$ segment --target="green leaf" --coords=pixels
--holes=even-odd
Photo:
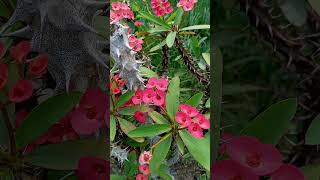
[[[179,7],[177,11],[176,10],[177,14],[175,18],[174,23],[175,25],[179,26],[181,22],[183,14],[184,14],[184,9],[183,11],[182,7]]]
[[[165,118],[159,113],[155,111],[151,111],[153,112],[148,112],[148,114],[151,118],[152,120],[159,124],[169,124],[169,121]]]
[[[319,180],[320,178],[320,164],[310,164],[312,165],[307,165],[301,168],[301,169],[304,174],[306,180]]]
[[[150,29],[148,32],[151,33],[163,32],[168,31],[168,29],[163,27],[164,26],[157,26],[155,27]]]
[[[178,135],[175,139],[179,150],[182,155],[186,154],[185,153],[184,143],[183,142],[179,136]]]
[[[170,149],[171,144],[172,140],[172,136],[171,133],[167,135],[163,137],[164,138],[159,140],[163,142],[161,142],[156,146],[152,154],[153,154],[152,158],[150,162],[150,172],[153,174],[157,174],[157,171],[165,159]]]
[[[210,66],[210,53],[202,53],[202,56],[206,63]]]
[[[177,32],[170,32],[167,37],[166,39],[166,43],[169,48],[171,48],[173,45],[174,44]]]
[[[166,172],[169,172],[167,165],[163,164],[161,164],[157,171],[157,174],[162,178],[165,180],[174,180],[173,176],[170,175]]]
[[[33,109],[21,125],[17,130],[16,134],[16,138],[17,146],[21,148],[28,144],[48,131],[48,129],[62,118],[69,112],[70,112],[75,105],[80,101],[81,95],[80,93],[75,92],[73,93],[67,93],[55,96],[48,99]]]
[[[146,105],[137,105],[133,106],[130,106],[121,108],[118,112],[119,114],[124,115],[130,115],[128,116],[132,115],[130,116],[135,115],[133,114],[137,111],[147,112],[151,110],[151,108],[150,108]]]
[[[180,92],[180,81],[179,77],[174,77],[170,82],[168,89],[168,91],[166,97],[166,109],[171,119],[174,119],[175,117],[175,115],[178,111],[179,102]]]
[[[114,106],[116,107],[114,108],[118,108],[125,103],[131,99],[131,98],[135,93],[136,92],[132,90],[128,90],[127,92],[121,95],[117,101],[116,101]]]
[[[190,105],[196,107],[201,103],[202,98],[204,94],[201,92],[199,93],[198,93],[193,96],[188,100],[185,102],[185,103]]]
[[[137,138],[129,136],[128,133],[133,130],[136,129],[136,126],[132,123],[124,119],[120,118],[118,118],[118,121],[120,125],[121,130],[129,137],[134,140],[141,143],[144,142],[144,138],[142,137],[135,137]]]
[[[268,109],[261,113],[241,131],[241,134],[246,135],[252,136],[256,137],[264,143],[269,144],[277,144],[280,139],[287,131],[290,125],[290,122],[294,116],[296,112],[297,106],[297,99],[286,99],[288,100],[281,101],[275,104],[271,105]]]
[[[150,137],[154,136],[167,132],[172,129],[171,128],[170,125],[166,124],[155,124],[151,125],[147,125],[140,127],[137,128],[129,132],[128,135],[131,137]]]
[[[305,136],[306,140],[305,138],[305,143],[309,145],[316,145],[320,144],[320,130],[319,132],[320,126],[320,113],[312,122],[309,127]]]
[[[308,0],[313,9],[318,13],[319,16],[320,14],[320,1],[318,0]]]
[[[210,98],[206,101],[205,106],[206,108],[210,108]]]
[[[166,46],[166,40],[164,40],[159,44],[158,44],[150,49],[149,52],[153,52],[158,50],[164,46],[165,44]]]
[[[126,174],[128,176],[133,176],[137,173],[138,169],[138,165],[139,166],[137,162],[137,155],[135,151],[131,151],[128,156],[128,160],[124,162],[124,174]]]
[[[186,146],[190,153],[194,158],[197,162],[198,162],[208,171],[210,171],[210,136],[208,132],[203,138],[199,139],[193,137],[190,133],[185,130],[181,130],[183,131],[179,131],[180,136],[182,140]]]
[[[156,24],[164,27],[168,29],[172,28],[168,25],[170,24],[168,24],[158,17],[150,14],[151,13],[149,13],[142,11],[137,12],[144,18],[147,19],[152,22]]]
[[[282,11],[285,16],[290,22],[291,23],[296,26],[301,26],[306,23],[307,18],[307,14],[306,5],[305,1],[299,0],[282,0],[280,7]]]
[[[110,180],[127,180],[127,177],[126,176],[116,175],[111,175],[110,178]]]
[[[115,137],[116,133],[116,126],[117,126],[115,117],[112,115],[110,115],[110,141],[113,141]]]
[[[140,75],[145,77],[150,78],[154,77],[158,78],[158,77],[157,73],[148,68],[142,66],[139,68],[140,74]]]
[[[39,147],[32,153],[25,156],[24,161],[36,166],[38,166],[50,169],[61,170],[67,170],[76,169],[78,162],[81,157],[87,156],[91,156],[101,158],[106,158],[108,147],[107,149],[106,143],[104,138],[99,139],[95,139],[84,139],[64,142],[60,144],[52,144],[44,146]]]
[[[210,25],[193,25],[195,26],[191,26],[180,29],[180,31],[194,30],[203,29],[210,29]]]

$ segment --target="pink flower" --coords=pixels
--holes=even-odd
[[[31,50],[31,43],[28,41],[22,41],[20,42],[15,46],[10,49],[10,53],[13,58],[16,62],[20,64],[24,62],[25,61],[25,57],[28,55]]]
[[[129,4],[118,2],[113,2],[111,6],[112,6],[112,10],[110,12],[110,24],[111,24],[115,23],[125,18],[128,19],[134,19],[134,14],[128,5]]]
[[[153,97],[156,96],[156,92],[152,89],[145,89],[143,93],[143,102],[147,104],[152,103],[153,101]]]
[[[203,129],[210,129],[210,122],[204,115],[199,113],[199,114],[194,117],[197,121],[197,124]]]
[[[0,40],[0,59],[4,56],[6,52],[6,48],[4,43]]]
[[[181,7],[182,6],[184,10],[184,11],[188,11],[192,10],[195,4],[196,2],[197,4],[197,0],[181,0],[177,3],[177,7]]]
[[[31,62],[29,66],[29,73],[34,76],[40,76],[46,73],[47,72],[48,60],[48,56],[46,55],[40,55],[36,57],[31,61]]]
[[[97,89],[88,89],[84,95],[82,97],[78,108],[72,113],[71,122],[73,129],[79,134],[84,135],[88,135],[92,134],[102,127],[104,119],[104,116],[106,112],[107,108],[107,101],[108,99],[104,93]]]
[[[244,136],[239,137],[234,137],[227,145],[226,149],[227,153],[231,159],[246,167],[250,169],[257,175],[263,176],[271,173],[277,169],[282,165],[282,158],[280,153],[273,145],[265,144],[260,143],[258,140],[252,137]]]
[[[287,165],[283,165],[277,170],[272,174],[270,180],[305,180],[305,178],[301,170],[296,167],[292,165],[286,164]]]
[[[176,112],[175,118],[177,122],[181,125],[186,127],[189,126],[192,121],[190,117],[186,114],[182,112],[178,112],[177,114]]]
[[[150,151],[144,151],[144,152],[140,154],[139,159],[139,161],[140,165],[149,164],[150,159],[151,161],[152,155]]]
[[[156,89],[156,94],[153,98],[153,101],[154,105],[159,106],[160,106],[164,105],[165,101],[165,93],[163,91],[157,90]]]
[[[168,80],[166,79],[159,79],[157,80],[155,85],[158,90],[162,91],[166,91],[168,86]]]
[[[137,21],[133,24],[138,27],[143,25],[143,23],[139,21]]]
[[[112,2],[111,7],[112,5],[112,10],[117,11],[121,9],[121,3],[119,2]]]
[[[141,50],[142,48],[143,40],[135,37],[135,35],[131,34],[130,36],[129,34],[129,38],[128,42],[129,40],[129,45],[131,48],[133,50],[137,52]]]
[[[180,104],[179,107],[179,109],[190,117],[196,117],[194,116],[198,115],[199,112],[198,111],[196,108],[191,106],[192,105],[184,104]]]
[[[153,77],[151,78],[149,78],[147,83],[146,88],[151,88],[149,89],[156,87],[157,82],[157,78]]]
[[[0,89],[1,89],[6,85],[8,78],[8,69],[6,64],[2,63],[0,63]]]
[[[140,89],[138,89],[135,93],[135,94],[132,98],[133,105],[134,104],[141,104],[142,102],[143,95],[143,91]]]
[[[139,171],[144,175],[149,175],[150,173],[149,165],[145,164],[139,166]]]
[[[199,139],[203,137],[203,131],[199,125],[197,123],[191,122],[192,123],[188,126],[188,130],[192,136]]]
[[[142,174],[139,174],[136,176],[136,180],[148,180],[148,176],[146,176]]]
[[[11,101],[17,103],[24,101],[28,99],[32,96],[33,91],[32,82],[29,80],[21,80],[17,82],[10,91],[9,90],[8,96],[10,100]]]
[[[173,8],[171,6],[169,1],[167,0],[151,0],[150,5],[151,3],[152,10],[153,8],[154,14],[156,14],[158,16],[164,16],[166,14],[170,14],[173,10]]]
[[[141,112],[142,111],[137,111],[134,113],[134,117],[138,122],[142,123],[146,123],[146,118],[147,118],[145,113]]]
[[[220,160],[214,165],[213,166],[213,171],[212,169],[213,175],[213,179],[216,180],[259,180],[259,177],[251,172],[250,169],[247,168],[242,166],[234,161],[230,160]]]
[[[78,165],[76,172],[76,173],[78,180],[105,180],[109,175],[109,165],[108,161],[94,157],[83,157],[79,160]]]

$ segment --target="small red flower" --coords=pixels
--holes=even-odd
[[[4,43],[0,40],[0,59],[4,56],[6,52],[6,48]]]
[[[153,8],[154,14],[156,14],[158,16],[164,16],[166,14],[170,14],[173,10],[173,8],[171,6],[169,1],[167,0],[151,0],[151,7]]]
[[[146,88],[149,88],[150,89],[155,87],[157,83],[157,78],[153,77],[151,78],[149,78],[147,83]]]
[[[179,107],[180,111],[185,113],[186,114],[190,117],[196,117],[194,116],[198,115],[199,112],[198,111],[196,108],[191,106],[192,105],[184,104],[180,104]]]
[[[126,81],[125,79],[122,79],[118,81],[118,85],[121,87],[123,87],[125,85]]]
[[[133,24],[138,27],[143,25],[143,23],[139,21],[137,21]]]
[[[149,164],[150,159],[151,161],[152,155],[150,151],[144,151],[144,152],[140,154],[139,159],[139,161],[140,165]]]
[[[139,174],[136,176],[136,180],[148,180],[148,176],[146,176],[142,174]]]
[[[182,6],[184,11],[188,11],[192,10],[195,4],[196,2],[197,4],[197,0],[181,0],[177,3],[177,7],[181,7]]]
[[[188,126],[188,130],[192,136],[199,139],[203,137],[203,131],[199,125],[197,123],[191,122],[192,123]]]
[[[182,112],[178,112],[177,114],[176,112],[175,118],[177,122],[181,125],[186,127],[190,125],[192,121],[192,119],[186,114]]]
[[[119,74],[115,74],[117,75],[114,75],[113,79],[116,81],[120,81],[118,80],[120,79]]]
[[[199,113],[199,114],[194,117],[194,119],[196,119],[197,124],[203,129],[210,129],[210,122],[204,115]]]
[[[36,57],[31,61],[31,62],[29,66],[29,73],[34,76],[40,76],[46,73],[47,72],[48,60],[48,56],[46,55],[40,55]]]
[[[8,69],[6,64],[2,63],[0,63],[0,89],[1,89],[6,85],[8,78]]]
[[[22,41],[15,46],[10,49],[10,53],[12,57],[13,57],[16,62],[20,64],[25,62],[25,58],[29,53],[31,50],[31,43],[28,41]]]
[[[113,93],[114,95],[115,93],[115,95],[120,93],[121,91],[119,87],[117,85],[115,88],[114,86]]]
[[[141,112],[142,111],[137,111],[134,113],[134,117],[138,122],[142,123],[146,123],[146,118],[147,118],[145,113]]]
[[[168,80],[166,79],[158,79],[156,82],[156,88],[161,91],[166,91],[168,86]]]
[[[270,180],[305,180],[305,178],[301,170],[296,167],[292,165],[286,164],[287,165],[283,165],[277,170],[272,174]]]
[[[150,173],[149,165],[145,164],[144,165],[140,165],[139,167],[139,171],[144,175],[149,175]]]
[[[133,105],[134,104],[141,104],[142,102],[143,95],[143,91],[140,89],[138,89],[135,93],[135,94],[132,98]]]
[[[255,174],[263,176],[263,175],[267,175],[273,172],[277,169],[282,165],[282,158],[280,153],[273,145],[265,144],[260,143],[258,140],[252,137],[244,136],[239,137],[234,137],[227,145],[226,149],[227,153],[231,159],[248,168],[252,170]]]
[[[10,100],[11,101],[17,103],[24,101],[28,99],[32,96],[33,91],[32,82],[29,80],[21,80],[17,82],[10,91],[9,90],[8,96]]]
[[[93,157],[83,157],[79,160],[77,170],[76,169],[76,174],[79,180],[106,180],[109,175],[109,164],[106,160],[100,159]]]
[[[259,177],[251,172],[250,169],[247,168],[242,166],[234,161],[230,160],[220,160],[215,165],[214,164],[212,169],[213,175],[213,180],[259,180]]]
[[[152,100],[154,104],[154,105],[159,106],[160,106],[164,105],[165,101],[165,93],[163,91],[157,90],[156,89],[156,94],[153,98]]]
[[[143,102],[147,104],[152,103],[153,103],[153,97],[156,96],[156,92],[152,89],[145,89],[143,93]]]

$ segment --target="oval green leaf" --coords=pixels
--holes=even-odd
[[[170,118],[174,119],[175,117],[175,115],[178,111],[179,102],[180,92],[180,81],[179,77],[174,77],[170,82],[168,89],[168,91],[166,97],[166,108],[168,115],[169,113]]]
[[[305,136],[306,136],[305,139],[305,143],[309,145],[316,145],[320,144],[320,114],[312,121],[312,122],[309,127]]]
[[[116,133],[116,127],[117,123],[116,125],[116,120],[114,116],[112,114],[110,117],[110,141],[113,141],[115,137]]]
[[[171,48],[174,44],[177,32],[170,32],[167,37],[166,39],[166,43],[169,48]]]
[[[16,134],[16,138],[17,146],[21,148],[28,144],[48,131],[48,129],[62,118],[69,112],[70,112],[75,105],[79,102],[81,97],[81,93],[67,93],[60,95],[52,97],[48,99],[33,109],[21,125],[17,130]]]
[[[130,90],[120,96],[119,98],[115,103],[115,108],[118,108],[125,103],[130,100],[130,99],[135,93],[135,91]]]
[[[202,165],[206,170],[210,171],[210,136],[208,132],[203,138],[199,139],[194,138],[190,133],[185,130],[181,130],[183,131],[179,131],[180,136],[182,140],[186,146],[190,153],[194,158],[194,159]]]
[[[149,78],[155,77],[158,78],[158,77],[157,73],[148,68],[141,66],[139,69],[141,76],[143,76]]]
[[[124,119],[120,118],[118,118],[118,121],[120,125],[121,130],[129,137],[134,140],[141,143],[144,142],[144,138],[140,137],[135,138],[128,135],[129,132],[137,128],[136,127],[133,123],[132,123]]]
[[[169,121],[165,118],[159,113],[155,111],[151,111],[153,112],[148,112],[148,114],[151,118],[153,120],[157,123],[160,124],[169,124]]]
[[[171,129],[170,125],[166,124],[155,124],[151,125],[147,125],[140,127],[137,128],[133,130],[128,133],[129,137],[150,137],[162,134],[163,133],[170,131]]]
[[[81,157],[87,156],[91,156],[101,158],[106,158],[108,149],[104,138],[100,139],[95,139],[84,139],[72,141],[68,141],[60,144],[53,144],[40,147],[30,154],[29,154],[24,157],[24,161],[29,163],[33,165],[45,168],[59,170],[67,170],[76,169],[78,162]]]
[[[210,29],[210,25],[196,25],[187,27],[181,29],[180,31],[194,30],[203,29]]]
[[[296,112],[297,106],[297,99],[286,99],[288,100],[281,101],[277,103],[272,105],[266,110],[260,114],[241,131],[241,134],[256,137],[264,143],[269,144],[277,144],[281,138],[287,131],[290,125],[290,122],[294,116]]]
[[[151,13],[149,13],[142,11],[137,12],[144,18],[147,19],[152,22],[156,24],[164,27],[168,29],[170,29],[170,28],[169,24],[168,24],[158,17],[150,14]]]
[[[153,154],[152,158],[149,165],[150,165],[150,172],[153,174],[157,174],[158,169],[165,159],[170,149],[171,144],[172,140],[172,135],[170,134],[167,135],[163,137],[164,138],[159,140],[163,142],[161,142],[156,146],[152,154]]]
[[[192,106],[197,107],[201,102],[202,98],[204,94],[201,92],[199,93],[198,93],[191,97],[190,99],[186,101],[186,104],[188,104]]]

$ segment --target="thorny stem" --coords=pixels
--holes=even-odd
[[[3,104],[0,104],[0,108],[3,115],[5,124],[7,128],[10,142],[10,154],[13,156],[15,156],[17,152],[15,138],[14,131],[15,131],[11,123],[8,112],[6,108]]]
[[[169,52],[168,45],[167,47],[166,45],[162,47],[163,56],[162,65],[162,70],[161,74],[164,75],[166,75],[168,73],[169,57]]]

